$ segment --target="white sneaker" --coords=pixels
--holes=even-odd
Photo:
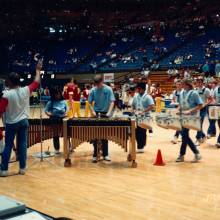
[[[220,143],[216,143],[215,146],[218,148],[220,148]]]
[[[93,157],[92,159],[92,163],[97,163],[97,157]]]
[[[21,175],[25,175],[26,170],[24,169],[19,169],[19,174]]]
[[[199,162],[198,161],[202,159],[201,155],[199,154],[195,154],[194,159],[190,162],[195,163]]]
[[[0,177],[7,177],[8,175],[8,171],[0,171]]]
[[[212,136],[209,134],[207,134],[207,139],[211,139]]]
[[[105,156],[103,159],[106,161],[110,162],[111,160],[109,156]]]
[[[197,139],[195,143],[194,142],[195,146],[200,146],[200,143]]]
[[[62,153],[58,150],[56,150],[54,151],[55,155],[60,155]]]
[[[176,160],[176,162],[184,162],[184,156],[179,155],[179,156]]]
[[[176,144],[178,143],[178,138],[176,136],[172,139],[174,140],[171,140],[171,143]]]
[[[141,149],[137,149],[137,153],[144,153],[145,152],[144,149],[145,148]]]
[[[206,138],[205,137],[203,138],[198,139],[198,142],[201,144],[205,142]]]

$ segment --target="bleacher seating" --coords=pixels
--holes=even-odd
[[[208,41],[213,40],[216,44],[220,44],[220,28],[215,28],[213,29],[209,29],[205,32],[194,36],[187,40],[175,37],[175,32],[167,31],[163,33],[164,41],[151,42],[144,34],[140,34],[127,36],[124,34],[119,34],[116,36],[107,38],[97,34],[83,38],[76,38],[73,40],[55,40],[57,41],[46,40],[41,42],[11,43],[5,44],[8,50],[9,66],[10,71],[25,72],[33,72],[36,62],[36,58],[44,57],[44,70],[56,73],[75,72],[109,72],[141,70],[144,66],[146,62],[145,57],[149,66],[151,65],[153,60],[159,60],[159,68],[163,69],[174,68],[188,68],[204,64],[206,60],[211,61],[220,60],[220,48],[212,48],[214,52],[211,57],[205,57],[205,51],[206,47],[210,46]],[[177,65],[174,61],[177,57],[181,57],[182,61]],[[155,48],[159,49],[159,52],[155,53]],[[161,53],[164,48],[166,51]],[[186,57],[188,56],[192,56],[188,59]]]

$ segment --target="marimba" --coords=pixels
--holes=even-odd
[[[70,152],[69,143],[68,139],[70,138],[72,142],[72,145],[74,149],[84,142],[86,142],[97,139],[98,140],[105,139],[110,140],[114,142],[123,148],[125,152],[129,151],[127,158],[127,160],[132,162],[132,167],[137,167],[136,158],[135,132],[135,120],[127,118],[78,118],[74,119],[64,119],[63,124],[63,135],[64,157],[65,160],[64,165],[66,167],[70,167],[71,165]],[[129,139],[129,145],[127,144]]]
[[[42,126],[42,141],[50,139],[57,136],[62,137],[63,137],[63,120],[58,118],[59,119],[55,119],[43,118],[42,121],[42,123],[40,119],[29,119],[29,123],[28,140],[28,146],[31,147],[31,146],[41,142],[41,124]]]
[[[41,123],[40,119],[29,119],[28,138],[28,147],[30,147],[36,144],[41,142],[41,124],[42,126],[42,141],[50,139],[56,136],[63,137],[63,120],[61,119],[52,119],[46,118],[41,120],[43,121]],[[0,127],[0,129],[4,130],[4,127]]]

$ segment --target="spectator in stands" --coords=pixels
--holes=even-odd
[[[189,70],[185,70],[184,73],[184,78],[186,79],[190,79],[191,76]]]
[[[44,94],[46,96],[50,96],[50,92],[48,87],[45,87],[43,95]]]
[[[219,60],[217,61],[216,62],[215,69],[215,73],[216,77],[220,77],[220,64]]]
[[[160,84],[158,83],[156,83],[154,88],[150,95],[154,98],[152,99],[156,99],[158,97],[162,97],[162,89],[161,91]]]
[[[210,72],[209,70],[210,73],[210,76],[215,76],[215,62],[213,61],[211,61],[209,65]]]
[[[206,76],[208,75],[210,70],[208,61],[206,61],[206,62],[202,67],[202,72],[204,72]]]

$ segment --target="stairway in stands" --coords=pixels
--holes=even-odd
[[[161,88],[163,92],[164,93],[168,93],[168,94],[172,93],[174,86],[173,79],[169,79],[169,78],[166,72],[162,71],[160,72],[152,72],[150,75],[149,79],[150,79],[152,84],[159,83]]]
[[[169,94],[173,92],[174,86],[173,79],[169,79],[168,74],[164,71],[159,71],[153,72],[153,70],[150,74],[149,79],[150,79],[152,84],[159,83],[160,83],[161,88],[163,93],[167,93]],[[124,72],[126,73],[118,73],[116,78],[115,76],[115,82],[121,84],[125,83],[125,76],[128,76],[132,78],[132,77],[136,79],[141,78],[142,76],[140,72],[132,73],[128,73]]]

